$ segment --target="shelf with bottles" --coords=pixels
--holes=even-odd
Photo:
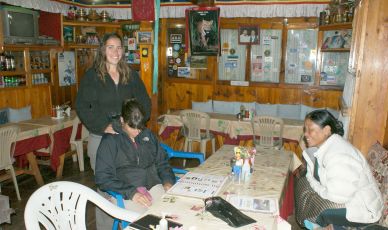
[[[22,87],[26,86],[26,79],[25,75],[19,75],[1,76],[0,74],[0,88],[9,88]]]
[[[0,53],[0,70],[2,73],[2,75],[16,75],[25,73],[24,56],[24,51],[10,51],[6,50],[6,51]]]
[[[31,75],[32,85],[36,85],[49,84],[51,83],[51,73],[47,72],[48,73],[32,73]]]

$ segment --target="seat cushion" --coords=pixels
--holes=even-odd
[[[213,108],[215,113],[226,114],[235,114],[239,113],[235,111],[239,111],[239,106],[241,105],[236,102],[228,101],[218,101],[214,100],[213,103]]]
[[[3,124],[8,123],[8,110],[10,109],[6,108],[2,108],[1,110],[0,108],[0,124]]]
[[[300,119],[300,115],[301,109],[300,105],[283,104],[279,104],[278,107],[278,115],[280,118],[289,119],[295,119],[299,120]]]
[[[278,116],[278,104],[262,104],[256,103],[256,115],[260,116],[264,115],[267,116],[274,116],[274,117]]]
[[[369,148],[368,157],[368,162],[371,168],[372,173],[377,182],[377,183],[382,194],[383,199],[385,206],[384,204],[383,214],[379,222],[381,224],[388,227],[388,151],[378,142]]]
[[[8,115],[9,122],[17,122],[21,121],[28,120],[32,119],[31,112],[31,106],[27,106],[19,109],[15,109],[9,108],[9,117]]]
[[[213,101],[211,100],[206,101],[208,102],[194,102],[193,100],[192,105],[192,109],[197,111],[209,113],[213,113]]]

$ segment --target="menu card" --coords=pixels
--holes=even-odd
[[[259,212],[266,213],[274,215],[279,215],[278,200],[275,198],[254,197],[248,196],[243,196],[235,194],[231,194],[226,197],[227,201],[237,208],[244,211]]]
[[[168,194],[175,195],[187,196],[197,198],[205,198],[209,197],[216,196],[223,186],[228,177],[224,176],[213,175],[196,173],[189,172],[182,177],[178,181],[172,188],[167,191]]]

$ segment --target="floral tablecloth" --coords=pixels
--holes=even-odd
[[[238,184],[228,180],[219,195],[224,198],[231,193],[243,195],[266,197],[278,198],[280,210],[285,201],[284,199],[288,194],[289,176],[292,169],[302,164],[297,158],[293,157],[293,153],[289,151],[275,150],[259,150],[255,158],[254,170],[250,182]],[[146,214],[153,214],[161,216],[163,212],[176,217],[175,221],[182,223],[185,229],[204,229],[208,230],[217,229],[234,229],[222,221],[216,218],[209,213],[203,211],[204,204],[203,200],[181,196],[176,196],[165,194],[161,200],[151,206]],[[224,145],[214,154],[206,160],[204,164],[195,169],[194,172],[207,174],[228,176],[232,170],[229,163],[234,154],[233,149],[234,146],[228,145]],[[258,221],[257,223],[247,226],[238,229],[277,229],[277,225],[284,221],[282,218],[268,214],[249,212],[243,212]]]
[[[214,132],[227,134],[231,138],[236,138],[239,136],[252,136],[253,134],[252,126],[250,121],[238,120],[235,115],[230,115],[213,113],[209,113],[210,117],[210,126],[209,130]],[[303,133],[303,121],[297,120],[287,119],[283,119],[284,123],[283,134],[283,138],[290,140],[299,141]],[[160,124],[159,135],[162,135],[164,131],[167,127],[181,127],[182,123],[179,115],[179,111],[173,112],[175,113],[161,115],[158,120]],[[206,128],[204,123],[201,127]]]

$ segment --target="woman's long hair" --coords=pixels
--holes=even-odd
[[[123,44],[123,40],[122,40],[121,36],[116,33],[108,33],[103,36],[103,37],[98,48],[96,57],[94,61],[94,67],[100,79],[104,82],[105,82],[105,77],[108,73],[108,72],[106,64],[107,63],[106,56],[106,44],[108,40],[112,38],[116,38],[120,40],[121,44]],[[119,81],[124,84],[128,83],[130,79],[130,71],[131,71],[126,62],[123,53],[122,57],[118,63],[117,68],[117,69],[119,73],[120,79]]]
[[[331,129],[331,133],[337,134],[341,136],[345,135],[344,134],[344,131],[342,122],[335,118],[328,110],[324,109],[319,109],[321,110],[315,110],[311,112],[306,115],[305,120],[308,119],[323,128],[328,125]]]

